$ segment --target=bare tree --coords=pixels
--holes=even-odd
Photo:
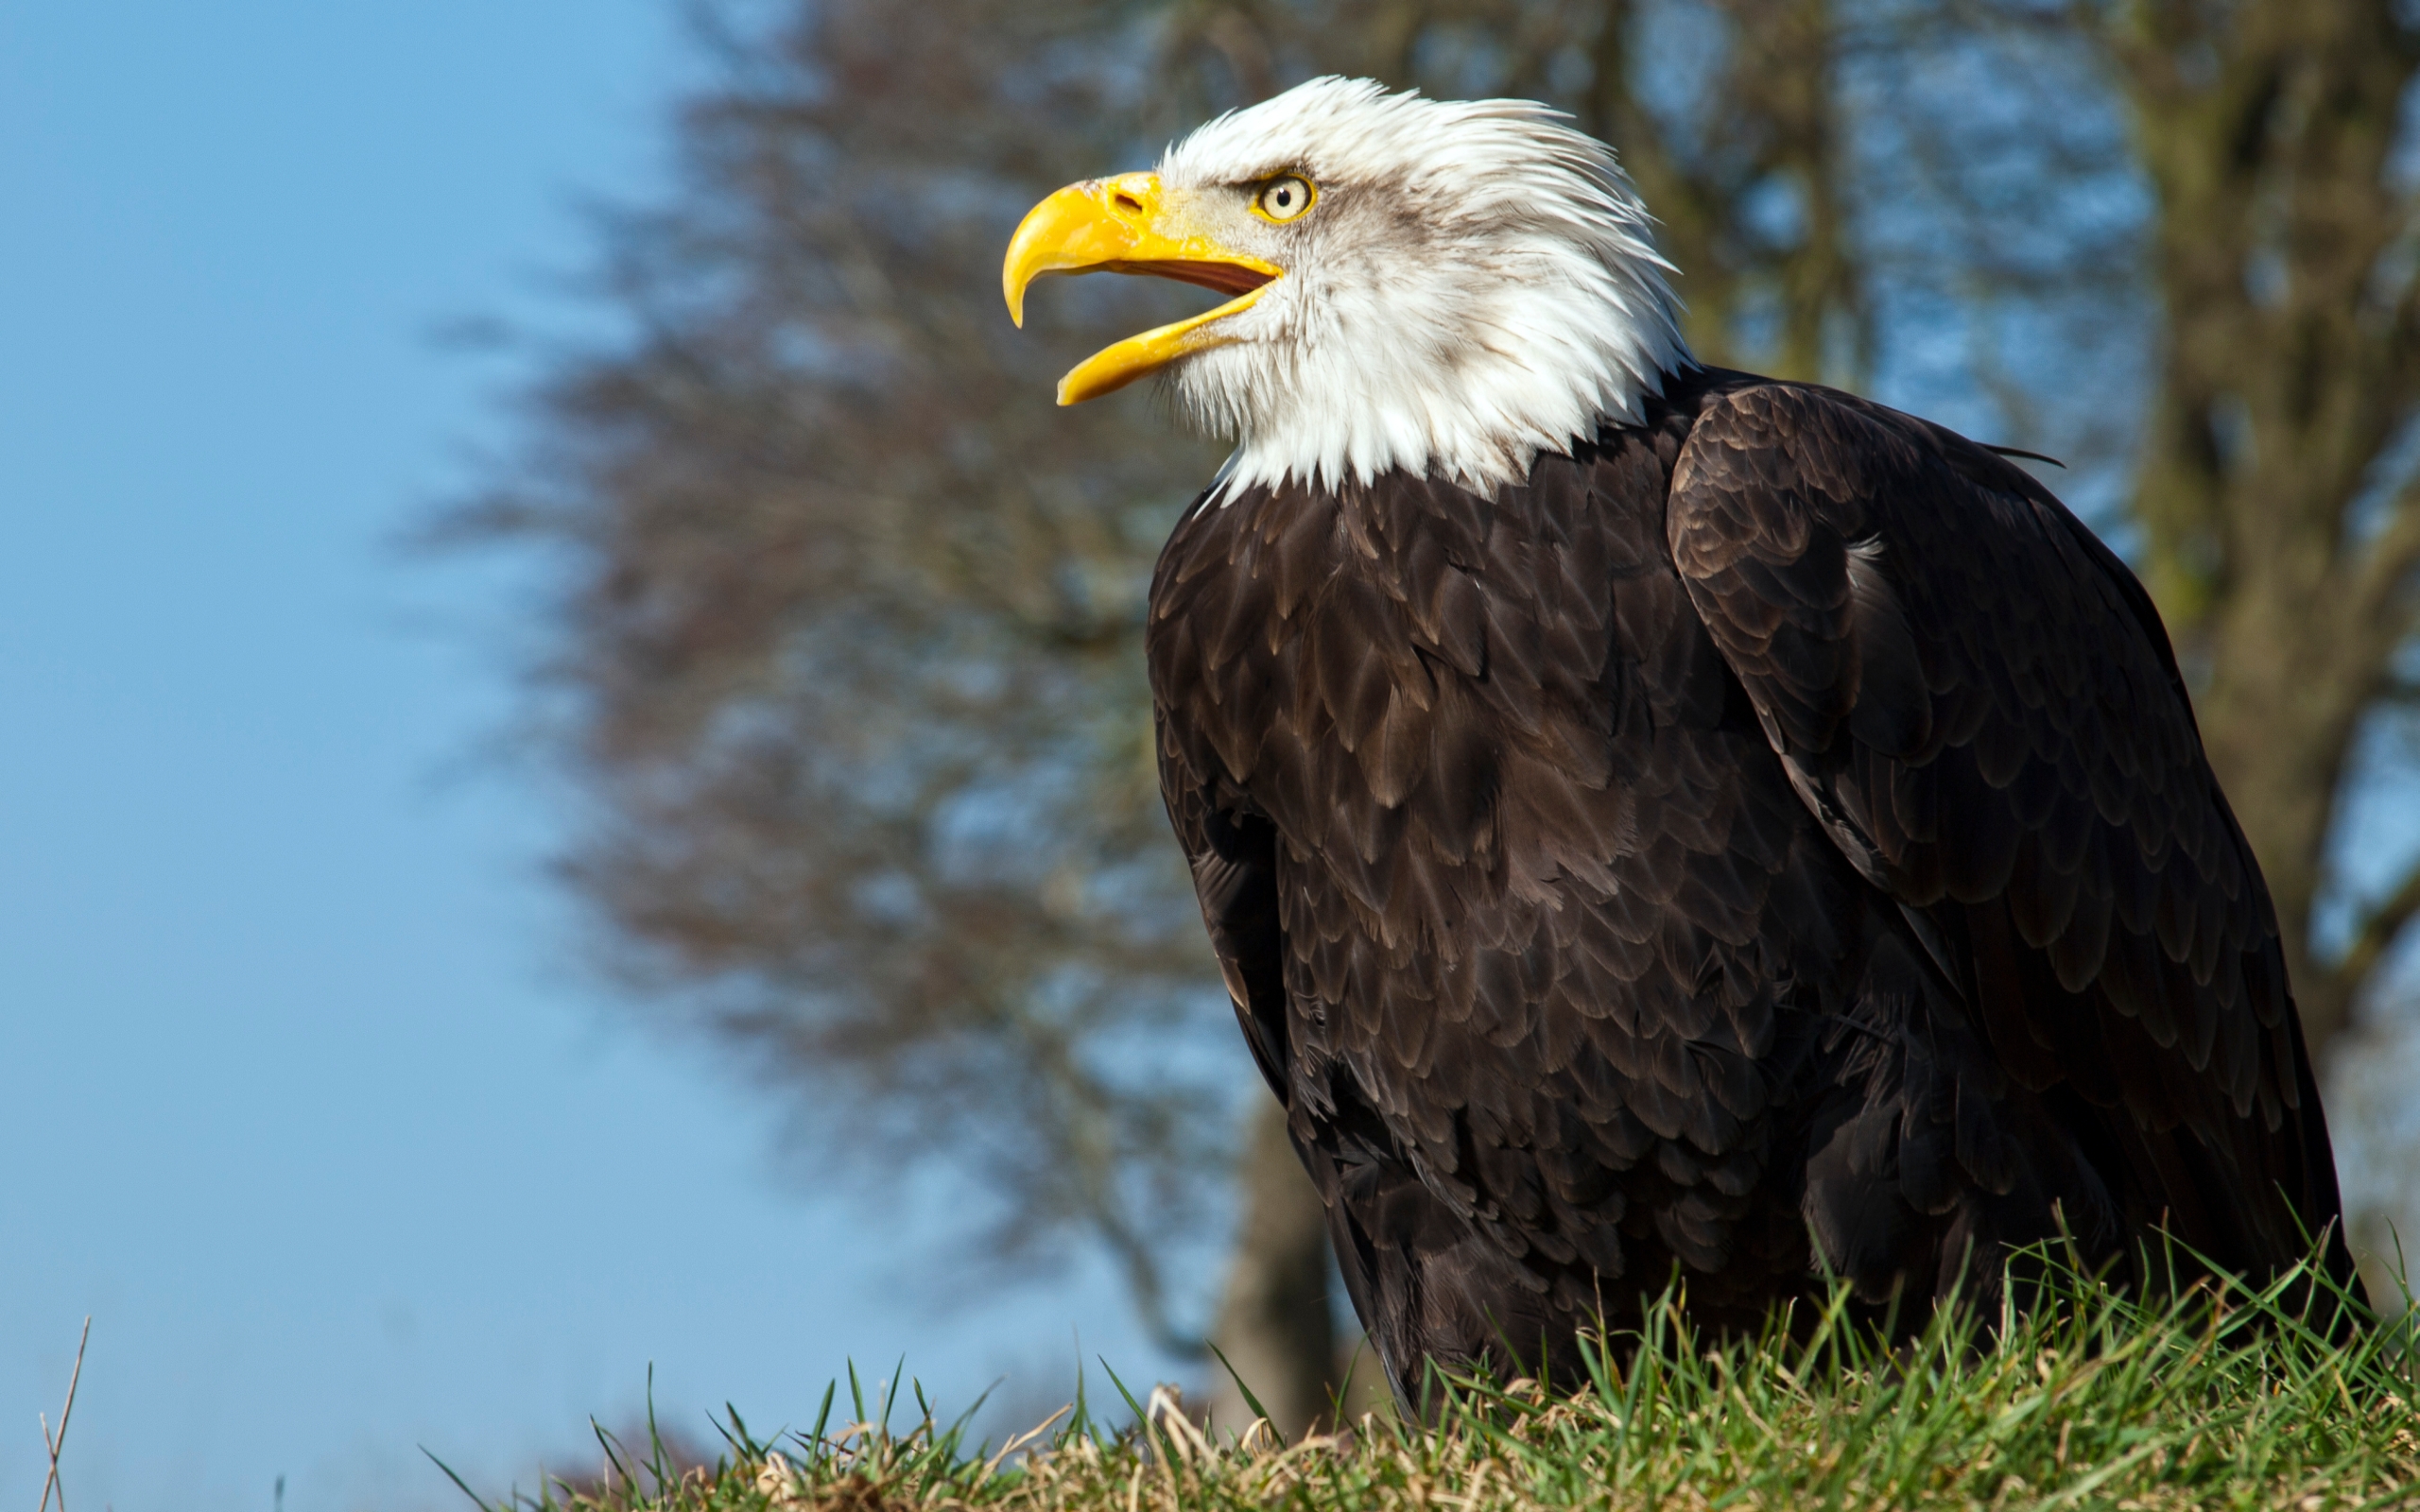
[[[1242,1057],[1154,792],[1139,649],[1140,600],[1160,540],[1216,455],[1175,436],[1138,395],[1054,411],[1050,380],[1089,348],[1199,301],[1152,281],[1087,280],[1054,287],[1021,337],[997,308],[997,255],[1019,213],[1057,183],[1148,159],[1187,124],[1322,71],[1357,72],[1454,96],[1512,92],[1554,100],[1617,146],[1663,224],[1706,359],[1865,387],[2079,464],[2080,490],[2133,544],[2190,662],[2211,750],[2271,875],[2314,1040],[2333,1036],[2420,900],[2419,879],[2373,902],[2336,951],[2311,947],[2314,912],[2345,893],[2326,849],[2368,730],[2403,708],[2420,535],[2411,193],[2400,117],[2414,45],[2383,0],[2076,3],[2023,0],[882,0],[730,1],[696,12],[712,70],[678,116],[678,189],[601,224],[598,298],[623,320],[619,339],[558,354],[529,405],[527,455],[454,529],[543,548],[560,568],[532,696],[545,742],[587,800],[562,862],[617,966],[675,1019],[717,1036],[836,1153],[948,1158],[996,1194],[994,1252],[1042,1258],[1073,1238],[1105,1245],[1161,1344],[1198,1356],[1204,1306],[1168,1278],[1172,1246],[1231,1214],[1238,1240],[1212,1332],[1289,1432],[1321,1412],[1337,1375],[1322,1214]]]
[[[551,741],[591,801],[562,865],[626,972],[735,1047],[762,1080],[812,1104],[811,1126],[849,1151],[949,1152],[999,1195],[992,1251],[1015,1257],[1080,1228],[1110,1247],[1156,1336],[1177,1351],[1196,1347],[1167,1296],[1164,1233],[1196,1231],[1219,1205],[1199,1176],[1224,1160],[1236,1088],[1224,1044],[1189,1046],[1216,1005],[1188,889],[1167,848],[1147,751],[1135,628],[1151,552],[1208,456],[1184,444],[1134,445],[1151,421],[1131,405],[1053,414],[1049,380],[1100,328],[1140,320],[1167,293],[1141,284],[1092,291],[1023,342],[999,314],[994,269],[1004,228],[1041,190],[1135,148],[1115,127],[1139,117],[1141,48],[1116,5],[1010,6],[946,0],[908,9],[879,4],[808,5],[769,30],[701,30],[717,73],[680,115],[681,191],[671,202],[607,223],[600,293],[627,322],[621,342],[562,356],[533,404],[531,454],[508,485],[457,524],[544,543],[562,567],[543,676]]]
[[[2415,628],[2420,507],[2410,430],[2420,391],[2420,232],[2404,109],[2420,58],[2420,36],[2387,0],[2268,0],[2224,8],[2144,2],[2091,21],[2133,112],[2139,157],[2160,205],[2150,250],[2167,326],[2135,497],[2144,573],[2198,681],[2197,707],[2212,756],[2262,861],[2277,903],[2307,1032],[2322,1044],[2344,1030],[2358,998],[2420,902],[2420,869],[2360,909],[2345,947],[2331,954],[2311,948],[2313,911],[2331,888],[2327,848],[2363,728],[2405,706],[2412,689],[2396,665]]]

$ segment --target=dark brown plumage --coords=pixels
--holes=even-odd
[[[1818,1258],[1876,1304],[1993,1284],[2005,1246],[2070,1231],[2087,1259],[2120,1258],[2160,1224],[2222,1266],[2260,1275],[2299,1258],[2340,1210],[2331,1153],[2260,873],[2209,771],[2164,630],[2135,578],[2054,497],[2008,460],[1935,426],[1834,391],[1716,370],[1670,378],[1641,426],[1615,428],[1490,497],[1400,472],[1341,490],[1252,488],[1187,513],[1152,583],[1148,644],[1165,792],[1246,1038],[1324,1199],[1351,1296],[1398,1390],[1416,1389],[1422,1359],[1570,1371],[1572,1334],[1600,1309],[1617,1326],[1677,1270],[1702,1320],[1742,1329],[1817,1286]]]

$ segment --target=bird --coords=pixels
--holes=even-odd
[[[1346,1291],[1398,1397],[1410,1402],[1433,1367],[1577,1382],[1591,1332],[1630,1328],[1674,1284],[1694,1324],[1746,1334],[1841,1287],[1863,1314],[1906,1331],[1956,1299],[1999,1298],[2011,1255],[2039,1245],[2139,1278],[2176,1263],[2272,1279],[2308,1258],[2356,1289],[2327,1128],[2261,871],[2207,762],[2179,664],[2153,603],[2123,560],[2004,452],[1845,391],[1703,365],[1692,355],[1650,214],[1610,148],[1532,101],[1450,101],[1329,76],[1207,121],[1144,170],[1070,184],[1037,204],[1012,235],[1002,276],[1012,318],[1039,277],[1109,270],[1194,283],[1225,302],[1103,349],[1061,380],[1062,405],[1151,378],[1180,420],[1235,447],[1167,540],[1149,588],[1145,638],[1161,789],[1243,1038],[1324,1206]]]

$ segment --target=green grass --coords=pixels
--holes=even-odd
[[[2349,1337],[2286,1299],[2310,1292],[2300,1270],[2262,1292],[2200,1290],[2151,1306],[2053,1264],[2037,1304],[1983,1320],[1942,1314],[1920,1340],[1890,1350],[1850,1320],[1844,1296],[1794,1339],[1778,1323],[1762,1340],[1713,1344],[1691,1333],[1683,1299],[1668,1297],[1637,1332],[1594,1353],[1591,1387],[1553,1400],[1530,1383],[1439,1382],[1439,1426],[1425,1431],[1378,1418],[1288,1448],[1200,1433],[1174,1412],[1149,1412],[1118,1384],[1121,1425],[1108,1426],[1081,1401],[1025,1440],[981,1447],[914,1400],[869,1399],[853,1372],[815,1424],[764,1443],[735,1417],[721,1426],[728,1447],[714,1468],[677,1469],[659,1436],[640,1454],[601,1435],[616,1469],[605,1487],[555,1486],[482,1507],[599,1512],[815,1509],[819,1512],[1203,1512],[1282,1507],[1305,1512],[1517,1512],[1560,1508],[2214,1507],[2322,1509],[2420,1504],[2413,1360],[2401,1327],[2361,1314]]]

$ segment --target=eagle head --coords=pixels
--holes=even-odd
[[[1180,413],[1203,431],[1236,440],[1225,483],[1338,487],[1400,469],[1487,490],[1525,476],[1535,455],[1592,437],[1604,420],[1634,421],[1666,374],[1692,365],[1645,209],[1609,149],[1535,102],[1446,102],[1331,76],[1212,120],[1166,151],[1156,170],[1073,183],[1034,207],[1007,250],[1003,292],[1020,325],[1025,290],[1043,274],[1112,271],[1178,278],[1233,297],[1207,312],[1120,341],[1080,364],[1060,382],[1059,403],[1075,404],[1158,372]]]

